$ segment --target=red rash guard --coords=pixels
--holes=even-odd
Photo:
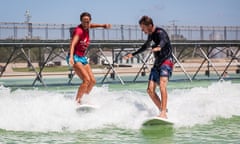
[[[83,29],[82,25],[80,25],[76,27],[73,33],[73,36],[77,35],[79,36],[79,40],[75,47],[74,51],[74,55],[75,54],[81,57],[85,55],[86,49],[88,48],[90,41],[89,34],[89,30],[87,29],[88,30]]]

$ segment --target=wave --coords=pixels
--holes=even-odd
[[[85,95],[83,101],[92,104],[96,105],[100,108],[90,113],[80,113],[76,112],[77,105],[74,100],[76,90],[68,90],[66,93],[61,91],[51,91],[34,89],[30,90],[18,89],[13,91],[9,88],[1,86],[0,89],[0,129],[19,131],[37,131],[41,132],[56,131],[73,131],[105,128],[111,126],[127,129],[139,129],[142,123],[146,118],[160,114],[157,109],[146,93],[128,89],[124,90],[111,90],[111,92],[107,86],[98,87],[94,87],[90,95]],[[206,124],[219,117],[228,118],[240,114],[240,109],[239,100],[240,102],[239,91],[240,85],[229,82],[220,82],[211,84],[207,87],[197,87],[189,89],[174,89],[168,92],[168,118],[175,122],[175,127],[189,126],[193,126],[197,124]]]

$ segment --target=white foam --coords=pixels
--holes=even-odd
[[[158,114],[158,111],[150,99],[145,92],[139,92],[131,90],[119,91],[109,91],[107,87],[94,87],[94,88],[91,94],[84,97],[84,101],[98,106],[100,108],[90,113],[84,114],[80,114],[75,111],[76,105],[74,101],[74,93],[66,98],[63,93],[51,91],[29,90],[23,90],[19,89],[15,91],[11,92],[9,88],[0,87],[0,128],[2,129],[20,131],[39,131],[43,132],[52,131],[61,131],[64,129],[72,131],[79,130],[95,129],[102,128],[113,125],[120,128],[139,129],[143,121],[148,117],[154,116]],[[168,109],[169,109],[168,116],[173,122],[174,120],[176,126],[192,126],[198,124],[204,124],[209,122],[218,117],[223,117],[228,118],[234,115],[240,115],[240,107],[239,103],[240,99],[239,92],[240,85],[235,85],[229,82],[223,82],[221,83],[215,83],[206,88],[200,87],[189,89],[177,89],[169,92]]]
[[[240,85],[233,84],[230,82],[217,82],[219,83],[214,83],[207,87],[208,88],[198,87],[190,89],[180,90],[175,90],[171,92],[169,99],[169,107],[171,110],[168,116],[174,120],[176,126],[193,126],[197,124],[206,124],[219,117],[225,118],[229,118],[235,115],[240,115],[240,107],[239,103],[240,99]]]

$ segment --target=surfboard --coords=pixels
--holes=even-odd
[[[144,126],[152,126],[159,125],[157,126],[164,125],[171,125],[175,124],[171,121],[167,119],[158,117],[152,117],[147,119],[141,124]]]
[[[78,105],[76,108],[76,111],[79,112],[87,112],[85,113],[90,112],[91,112],[97,109],[97,106],[89,104],[80,104],[82,105]]]

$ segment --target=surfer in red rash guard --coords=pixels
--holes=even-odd
[[[90,43],[89,30],[91,28],[96,28],[100,27],[105,28],[111,28],[111,24],[95,24],[91,23],[91,14],[87,12],[83,12],[80,16],[80,25],[79,25],[73,30],[72,37],[69,54],[67,57],[67,63],[73,67],[75,72],[82,81],[82,82],[79,87],[76,98],[77,103],[81,103],[81,98],[82,98],[84,94],[89,94],[96,82],[90,66],[87,60],[86,53],[86,51]]]

